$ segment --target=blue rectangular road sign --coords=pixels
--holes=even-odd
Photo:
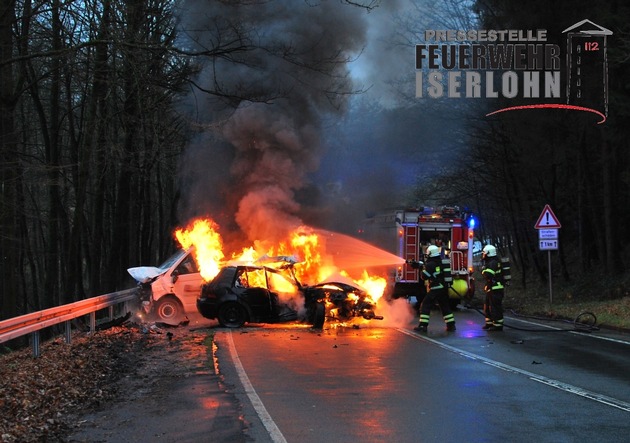
[[[558,229],[540,229],[538,230],[539,234],[539,239],[542,240],[549,240],[558,239]]]
[[[542,250],[557,250],[559,246],[559,243],[557,239],[552,239],[554,240],[539,240],[539,249]]]

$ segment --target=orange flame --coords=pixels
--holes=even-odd
[[[232,260],[240,262],[249,263],[253,263],[260,257],[253,247],[243,248],[240,254],[236,253],[232,253]]]
[[[183,248],[187,249],[194,246],[194,255],[200,270],[200,274],[204,280],[209,281],[217,275],[220,269],[221,263],[224,257],[222,240],[220,234],[217,232],[219,228],[215,222],[209,219],[199,219],[194,221],[185,229],[176,229],[175,236]]]
[[[302,226],[296,229],[288,235],[287,240],[266,251],[258,251],[253,247],[247,247],[238,252],[230,253],[231,260],[251,264],[264,255],[272,256],[279,255],[296,257],[300,263],[294,269],[298,280],[304,285],[320,283],[326,276],[331,275],[334,270],[333,260],[327,254],[319,236],[307,227]],[[219,232],[219,226],[212,220],[208,218],[194,220],[184,229],[176,229],[175,237],[184,249],[194,247],[194,255],[200,270],[201,275],[207,282],[215,277],[224,263],[223,243]],[[365,269],[359,279],[352,278],[346,272],[341,271],[342,275],[352,279],[358,285],[366,291],[375,304],[382,296],[386,285],[386,279],[378,276],[371,276]],[[249,273],[249,278],[256,281],[249,281],[250,286],[264,284],[264,273],[259,276]],[[284,292],[294,291],[293,287],[283,287],[277,289]]]
[[[300,227],[290,234],[289,243],[291,246],[291,250],[287,250],[286,244],[281,244],[279,250],[281,254],[289,254],[297,256],[301,261],[301,266],[296,267],[296,276],[302,282],[316,283],[323,278],[322,274],[324,265],[319,238],[317,234],[309,233],[305,227]]]
[[[361,279],[355,281],[362,286],[367,292],[374,303],[375,303],[382,297],[387,284],[386,278],[375,276],[370,276],[366,270],[364,270]]]

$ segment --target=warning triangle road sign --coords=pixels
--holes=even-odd
[[[535,229],[552,229],[561,228],[561,224],[553,212],[549,205],[545,205],[545,206],[535,226]]]

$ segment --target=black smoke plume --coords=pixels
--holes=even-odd
[[[284,237],[287,230],[309,221],[316,213],[317,192],[308,179],[309,174],[317,169],[322,154],[321,117],[342,114],[352,91],[347,62],[357,57],[365,43],[367,10],[336,1],[306,1],[286,0],[228,2],[187,0],[184,4],[181,24],[192,50],[208,54],[195,82],[195,90],[190,102],[200,131],[187,150],[180,171],[185,186],[180,213],[184,219],[209,214],[225,229],[241,231],[249,242],[264,239],[271,241]]]

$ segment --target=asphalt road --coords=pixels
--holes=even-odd
[[[218,356],[223,376],[236,387],[234,393],[244,407],[250,435],[256,442],[384,442],[485,442],[520,441],[561,442],[585,441],[614,442],[627,441],[630,429],[630,343],[627,337],[601,332],[566,332],[574,327],[566,324],[543,325],[511,318],[504,333],[490,333],[480,330],[481,315],[471,310],[457,313],[458,331],[446,334],[437,312],[433,316],[428,335],[420,335],[412,331],[413,324],[399,328],[336,328],[317,333],[301,327],[269,326],[217,331]]]
[[[447,334],[437,312],[433,313],[428,334],[420,335],[411,330],[417,320],[397,326],[381,327],[384,323],[373,321],[370,326],[328,328],[318,333],[300,325],[253,325],[233,330],[217,327],[216,323],[196,318],[189,327],[172,330],[183,346],[173,349],[167,344],[147,356],[137,375],[122,380],[120,401],[75,419],[74,430],[67,442],[228,442],[232,443],[333,442],[569,442],[582,441],[615,442],[628,441],[630,426],[630,336],[603,331],[575,332],[571,324],[531,322],[508,317],[504,333],[489,333],[479,329],[484,318],[472,309],[456,312],[457,332]],[[208,359],[203,337],[214,333],[214,358]]]

